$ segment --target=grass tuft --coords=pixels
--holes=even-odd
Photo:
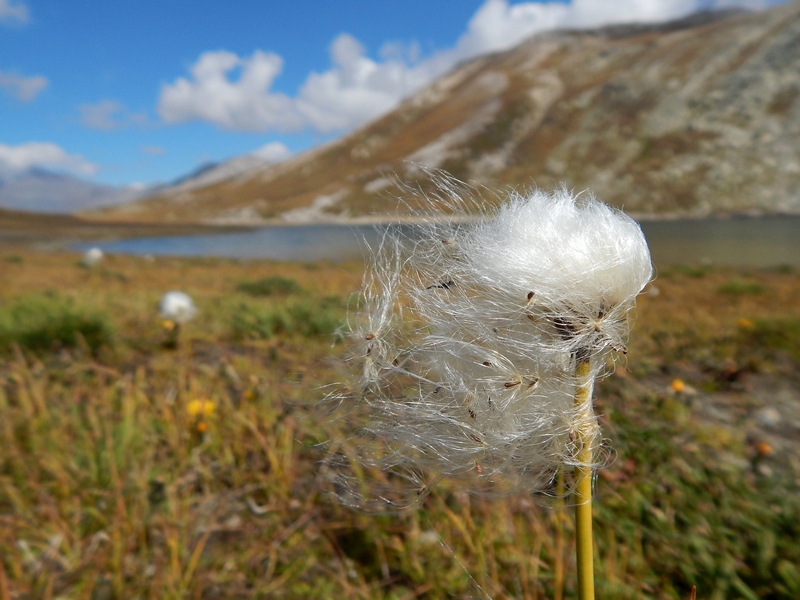
[[[764,285],[758,282],[742,280],[732,280],[718,287],[717,292],[721,294],[736,295],[756,295],[763,294],[767,289]]]
[[[84,345],[95,355],[103,346],[112,346],[114,339],[112,325],[104,313],[94,313],[85,308],[76,307],[69,299],[59,296],[32,295],[17,299],[9,305],[0,308],[0,351],[8,352],[14,345],[39,353],[54,351],[64,348],[74,348]]]
[[[304,290],[295,280],[280,276],[272,276],[256,280],[243,282],[237,285],[237,290],[248,295],[256,297],[281,296],[286,296],[292,294],[299,294]]]
[[[263,306],[250,304],[241,304],[231,316],[231,334],[234,340],[259,339],[271,339],[277,336],[332,337],[341,324],[341,309],[334,304],[323,302],[317,303],[304,299],[295,299]]]

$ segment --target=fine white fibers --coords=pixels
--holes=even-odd
[[[351,378],[346,389],[332,395],[348,423],[358,425],[359,437],[350,439],[343,463],[356,463],[400,475],[421,484],[443,476],[458,479],[470,491],[493,494],[517,490],[546,491],[560,467],[578,465],[579,440],[597,450],[600,436],[591,406],[575,406],[574,398],[577,387],[589,385],[607,369],[609,355],[626,352],[629,310],[652,275],[650,256],[642,231],[632,219],[588,196],[576,198],[563,188],[551,193],[537,190],[528,195],[513,194],[498,208],[484,211],[472,221],[451,218],[480,205],[449,180],[438,182],[451,214],[448,222],[429,217],[427,224],[409,234],[402,228],[390,229],[379,244],[364,282],[359,310],[349,321]],[[576,364],[589,362],[589,378],[577,379]]]
[[[170,291],[163,296],[159,304],[159,314],[161,318],[172,321],[177,324],[184,324],[192,320],[197,314],[197,310],[190,296],[183,292],[177,291]]]

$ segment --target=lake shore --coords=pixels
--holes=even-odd
[[[231,255],[230,247],[245,244],[248,248],[248,257],[257,245],[263,252],[254,256],[268,258],[274,250],[264,251],[264,244],[273,245],[280,240],[292,247],[331,245],[331,250],[342,244],[340,228],[358,230],[357,236],[371,237],[370,228],[391,225],[413,226],[428,221],[429,217],[423,214],[369,215],[351,218],[332,216],[328,219],[298,220],[276,219],[249,219],[245,221],[169,223],[138,221],[109,221],[81,215],[63,215],[28,213],[0,209],[0,248],[11,250],[28,248],[43,251],[58,252],[78,249],[95,244],[111,251],[127,253],[132,251],[112,246],[135,245],[134,253],[162,254],[158,240],[177,240],[179,244],[202,246],[206,250],[191,252],[172,246],[177,254]],[[742,243],[749,245],[744,253],[756,255],[766,249],[772,256],[760,261],[765,265],[779,262],[793,265],[796,261],[785,258],[794,255],[791,229],[799,214],[768,214],[752,212],[745,214],[691,215],[669,214],[630,214],[641,223],[650,244],[655,243],[654,255],[669,256],[669,263],[684,262],[696,253],[696,261],[718,262],[720,252],[724,255],[742,254]],[[222,254],[205,240],[217,240],[227,247]],[[717,245],[728,244],[723,250],[707,248],[710,239]],[[271,229],[270,240],[261,240],[259,232]],[[459,217],[452,220],[468,223],[476,217]],[[349,248],[355,243],[351,234],[345,241]],[[361,250],[350,248],[350,254],[361,254]],[[667,253],[660,252],[666,243],[670,246]],[[142,244],[153,245],[152,249],[141,249]],[[300,260],[285,254],[284,260]],[[308,260],[318,260],[318,256],[312,254]]]
[[[132,238],[227,233],[244,231],[253,228],[243,226],[194,223],[148,223],[97,221],[71,215],[33,213],[0,209],[0,247],[26,247],[45,250],[55,250],[62,249],[81,242],[107,242]]]

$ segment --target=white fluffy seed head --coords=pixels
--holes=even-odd
[[[165,294],[160,301],[158,309],[160,317],[163,319],[172,321],[178,324],[183,324],[189,322],[196,316],[198,312],[190,296],[183,292],[177,291],[170,291]]]
[[[606,369],[609,356],[626,352],[629,309],[652,275],[650,256],[642,231],[632,219],[588,196],[577,198],[563,188],[551,193],[537,190],[528,195],[513,194],[498,208],[485,210],[472,220],[431,218],[410,233],[402,228],[390,229],[380,242],[364,281],[359,311],[350,318],[352,376],[345,390],[332,395],[348,423],[358,425],[359,436],[351,439],[343,463],[372,467],[416,481],[420,485],[442,476],[460,480],[468,490],[485,493],[546,490],[560,467],[577,464],[579,440],[597,450],[599,434],[591,407],[574,405],[577,386],[589,385]],[[443,181],[439,189],[446,198],[451,217],[475,208],[477,202],[451,181]],[[581,380],[576,374],[576,363],[588,361],[590,374]]]
[[[92,267],[100,263],[104,256],[103,252],[100,248],[94,247],[85,252],[83,259],[83,264],[88,267]]]

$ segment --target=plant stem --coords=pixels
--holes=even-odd
[[[556,517],[556,525],[557,523],[555,546],[554,583],[554,600],[563,600],[564,564],[564,531],[567,518],[565,514],[565,489],[564,472],[560,468],[556,476],[556,494],[557,498]]]
[[[578,576],[578,600],[594,600],[593,546],[592,529],[592,467],[591,428],[586,426],[588,419],[580,418],[580,425],[577,429],[577,444],[580,449],[577,457],[578,465],[575,471],[575,495],[576,553]],[[591,405],[592,382],[590,378],[590,363],[588,359],[579,359],[576,368],[576,377],[577,385],[574,404],[588,417],[588,412],[592,410]]]

